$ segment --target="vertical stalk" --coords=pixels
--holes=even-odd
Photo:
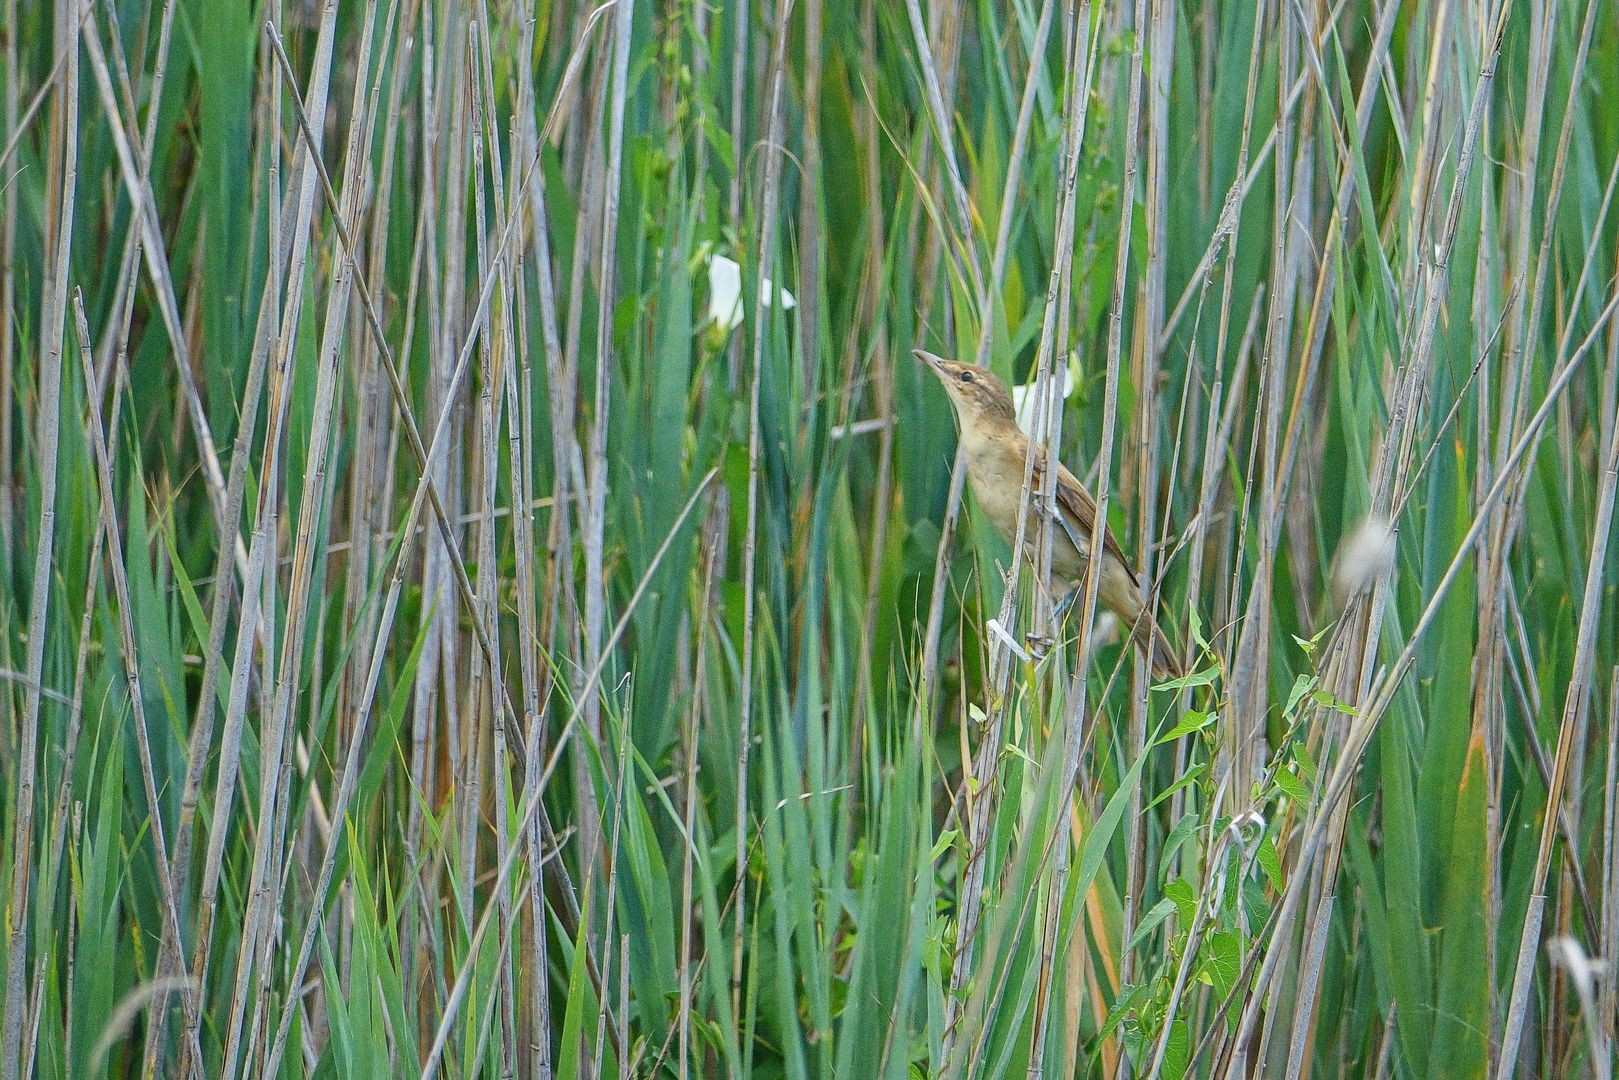
[[[32,859],[38,750],[53,547],[55,539],[63,341],[66,327],[69,260],[72,246],[78,168],[79,112],[79,22],[65,5],[57,8],[54,39],[66,42],[67,64],[53,117],[54,145],[61,150],[51,161],[52,184],[47,189],[59,193],[46,248],[53,251],[45,287],[34,438],[39,480],[39,513],[31,581],[27,647],[25,703],[17,749],[17,769],[9,903],[7,907],[8,941],[4,1021],[0,1034],[0,1080],[17,1080],[21,1047],[28,943],[30,887],[35,871]],[[16,59],[16,47],[8,42],[9,58]]]

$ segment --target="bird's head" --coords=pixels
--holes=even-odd
[[[1009,392],[1001,380],[984,367],[949,360],[917,348],[913,354],[938,377],[953,405],[959,421],[964,425],[984,421],[1006,421],[1016,424],[1016,413]]]

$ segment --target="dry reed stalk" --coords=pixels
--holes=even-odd
[[[739,752],[735,812],[735,919],[731,973],[732,1014],[740,1016],[747,903],[748,844],[751,833],[749,770],[751,751],[755,656],[756,587],[761,446],[761,393],[766,319],[761,298],[754,313],[749,418],[747,501],[743,556],[743,629],[738,738]],[[765,178],[758,210],[759,243],[755,297],[768,295],[767,276],[773,262],[781,170],[781,115],[787,44],[793,0],[785,0],[777,13],[777,35],[772,55],[767,130],[764,145]]]
[[[66,329],[69,262],[73,235],[80,128],[78,23],[64,6],[56,11],[56,38],[65,38],[67,58],[61,94],[52,121],[58,137],[52,139],[51,191],[60,192],[50,218],[53,230],[42,245],[53,253],[45,288],[34,439],[39,466],[40,508],[32,572],[27,645],[25,705],[18,740],[11,872],[6,920],[11,932],[8,940],[4,1022],[0,1030],[0,1080],[16,1080],[19,1074],[30,913],[29,900],[34,868],[31,857],[34,835],[35,792],[44,671],[46,621],[55,533],[60,429],[62,354]]]
[[[151,183],[120,118],[120,110],[98,34],[91,21],[82,38],[93,71],[125,185],[143,236],[141,254],[158,301],[158,309],[169,337],[182,390],[185,418],[197,447],[217,526],[223,536],[226,500],[225,481],[195,377],[187,337],[160,230],[159,214]],[[246,551],[238,548],[236,555],[239,565],[246,563]]]
[[[599,188],[593,197],[599,209],[599,264],[596,291],[598,302],[595,384],[590,440],[585,459],[587,490],[581,534],[584,556],[584,617],[581,658],[585,668],[593,668],[602,657],[601,643],[606,615],[606,584],[603,574],[603,548],[607,503],[609,496],[606,454],[612,366],[616,352],[613,340],[613,312],[617,294],[616,275],[625,101],[634,0],[617,0],[615,7],[615,32],[611,60],[611,104],[607,119],[605,166],[597,176]],[[585,807],[580,855],[588,881],[602,857],[596,836],[595,807]],[[601,742],[601,704],[594,697],[581,703],[586,734],[595,745]]]
[[[692,697],[683,727],[680,755],[684,766],[682,836],[681,907],[682,912],[679,951],[679,994],[674,1025],[677,1034],[676,1067],[679,1080],[686,1080],[689,1074],[693,991],[693,943],[695,916],[693,908],[697,802],[698,738],[701,720],[708,707],[707,682],[708,642],[712,632],[710,625],[716,559],[712,554],[725,542],[724,519],[712,506],[704,523],[705,540],[701,590],[693,631],[697,640],[692,683]]]
[[[848,777],[852,802],[870,794],[862,789],[862,773],[866,762],[874,664],[873,649],[881,594],[882,568],[887,549],[894,497],[894,424],[888,423],[879,430],[871,522],[871,536],[865,564],[866,580],[848,756]],[[867,112],[856,119],[856,129],[860,155],[862,189],[872,208],[871,232],[862,266],[856,322],[876,327],[869,378],[874,388],[873,412],[881,418],[894,415],[894,352],[884,319],[879,318],[885,304],[882,248],[889,222],[877,194],[882,188],[880,147],[877,136],[878,122]],[[873,10],[868,4],[863,15],[863,52],[869,64],[873,53]]]
[[[593,693],[600,684],[606,656],[618,645],[633,614],[648,590],[648,586],[671,546],[717,473],[713,469],[701,479],[672,524],[604,644],[604,661],[586,673],[583,687]],[[458,971],[443,1013],[437,1024],[433,1044],[421,1075],[423,1080],[428,1080],[438,1072],[448,1039],[466,995],[481,942],[495,916],[497,904],[492,900],[484,908],[471,936],[467,959]],[[543,822],[545,812],[540,798],[550,777],[555,770],[570,738],[580,725],[580,710],[576,703],[540,773],[536,798],[524,800],[515,828],[520,832],[529,829],[532,820],[538,818]],[[504,889],[523,849],[513,847],[496,873],[492,887],[497,894]],[[552,849],[542,865],[555,865],[559,860],[560,852],[554,835],[546,835]],[[599,998],[604,994],[600,968],[588,973]]]
[[[108,563],[118,607],[123,663],[141,775],[147,802],[149,827],[158,873],[158,885],[163,925],[157,966],[160,980],[170,980],[157,995],[154,1010],[160,1014],[165,1010],[168,991],[177,987],[189,1023],[199,1010],[197,988],[190,982],[167,973],[182,971],[184,964],[179,952],[179,916],[178,891],[172,877],[144,698],[122,538],[115,517],[115,491],[100,404],[98,400],[90,404],[88,432],[94,454],[98,487],[100,516],[108,551]],[[74,316],[85,386],[94,386],[93,356],[80,293],[74,292]],[[148,1036],[145,1054],[145,1069],[154,1075],[161,1065],[161,1041]],[[192,1045],[193,1075],[200,1079],[200,1050]]]
[[[13,417],[15,408],[14,373],[16,344],[14,326],[9,318],[0,321],[0,562],[12,566],[14,557],[15,506],[11,483],[15,474]],[[17,235],[18,186],[9,183],[0,197],[0,312],[14,311],[16,302],[15,258]],[[5,76],[3,88],[5,128],[11,135],[5,151],[0,153],[1,168],[23,133],[25,124],[19,110],[21,87],[18,58],[18,34],[6,33],[3,37]],[[17,25],[17,0],[5,0],[4,21],[9,28]],[[40,104],[53,80],[48,80],[36,95],[35,102]]]
[[[1054,456],[1060,444],[1061,424],[1059,381],[1051,375],[1066,361],[1066,344],[1069,338],[1076,215],[1075,192],[1084,140],[1097,45],[1091,38],[1092,11],[1088,1],[1066,12],[1065,38],[1071,62],[1062,115],[1065,120],[1063,182],[1056,226],[1056,255],[1048,288],[1035,385],[1043,388],[1035,407],[1035,432],[1025,462],[1024,491],[1029,492],[1037,441],[1043,454]],[[1069,864],[1070,836],[1066,824],[1079,779],[1084,714],[1082,701],[1069,701],[1061,723],[1062,764],[1057,783],[1059,809],[1049,853],[1042,857],[1042,866],[1050,864],[1041,930],[1040,971],[1031,1029],[1030,1078],[1036,1080],[1044,1074],[1052,981],[1056,970],[1056,947]],[[1036,583],[1049,579],[1054,515],[1042,515],[1037,552]],[[1033,621],[1035,633],[1051,632],[1051,612],[1038,586]],[[1056,469],[1045,469],[1041,505],[1055,505]],[[1087,674],[1082,652],[1069,688],[1082,683]],[[1019,532],[1026,528],[1029,500],[1025,497],[1020,512]],[[1104,530],[1104,525],[1093,530],[1093,559]],[[1103,467],[1111,450],[1104,422]],[[1095,521],[1105,523],[1105,503],[1098,503]],[[1077,1047],[1077,1038],[1063,1046],[1064,1059]],[[1089,636],[1089,621],[1085,619],[1081,642]],[[1021,550],[1021,536],[1012,550]]]
[[[1148,9],[1138,11],[1135,35],[1148,37],[1151,66],[1145,132],[1146,166],[1144,182],[1146,265],[1138,289],[1130,368],[1138,399],[1133,436],[1127,430],[1124,474],[1127,486],[1133,458],[1137,517],[1137,576],[1150,609],[1158,590],[1154,540],[1158,538],[1161,421],[1158,387],[1165,306],[1168,197],[1168,93],[1174,65],[1175,18],[1166,0],[1152,0]],[[1131,982],[1135,969],[1134,952],[1124,947],[1133,936],[1147,885],[1148,820],[1144,813],[1141,785],[1134,786],[1129,800],[1120,967],[1120,982]],[[1148,694],[1156,638],[1149,636],[1148,652],[1134,670],[1130,686],[1130,712],[1127,754],[1131,760],[1147,752],[1146,735],[1150,717]],[[1121,1070],[1128,1075],[1128,1058],[1121,1060]]]
[[[1619,477],[1619,424],[1615,412],[1619,367],[1608,365],[1604,381],[1602,426],[1610,433],[1602,461],[1600,485],[1576,633],[1574,658],[1561,715],[1556,755],[1549,783],[1527,908],[1524,916],[1496,1066],[1496,1076],[1502,1080],[1518,1073],[1518,1053],[1529,1003],[1529,993],[1538,954],[1546,901],[1545,884],[1551,861],[1553,843],[1565,820],[1563,802],[1572,757],[1583,741],[1595,685],[1596,643],[1609,538]]]
[[[1218,311],[1213,385],[1208,393],[1209,422],[1203,449],[1201,476],[1196,512],[1190,526],[1188,596],[1195,605],[1201,593],[1210,524],[1221,479],[1216,464],[1225,457],[1236,417],[1235,405],[1245,397],[1246,357],[1256,329],[1263,297],[1256,295],[1237,358],[1237,383],[1229,397],[1225,397],[1226,355],[1230,333],[1241,217],[1235,208],[1246,194],[1246,185],[1240,195],[1235,186],[1228,191],[1219,222],[1205,254],[1163,331],[1167,336],[1192,294],[1192,285],[1200,283],[1197,319],[1202,319],[1203,294],[1212,280],[1214,260],[1224,246],[1225,255],[1221,296]],[[1257,176],[1259,161],[1249,172],[1249,155],[1255,117],[1264,37],[1260,31],[1266,5],[1256,4],[1245,87],[1243,122],[1238,144],[1235,173],[1238,178]],[[1218,752],[1225,756],[1216,769],[1229,771],[1230,745],[1223,741]],[[1172,805],[1172,815],[1177,821],[1185,806],[1179,795]],[[1177,747],[1177,773],[1184,766],[1185,744]],[[1218,426],[1212,420],[1225,409],[1226,421]],[[1190,707],[1190,694],[1182,695],[1181,708]],[[1173,1013],[1171,1009],[1164,1026],[1167,1031]],[[1160,340],[1156,347],[1163,348],[1168,341]]]
[[[403,425],[423,472],[401,536],[412,534],[425,504],[432,503],[438,512],[439,537],[471,615],[474,632],[486,659],[499,656],[491,640],[492,631],[481,614],[442,504],[435,498],[434,465],[441,460],[451,413],[442,410],[429,446],[423,447],[363,276],[355,276],[363,306],[398,405]],[[468,333],[446,387],[446,397],[452,396],[466,373],[500,275],[487,275],[469,324]],[[380,672],[381,644],[390,633],[406,562],[401,558],[384,602],[372,664],[358,713],[368,717]],[[341,821],[358,779],[358,760],[363,738],[352,742],[337,802],[337,818]],[[317,906],[329,886],[335,864],[337,833],[329,835],[316,890]],[[301,972],[309,961],[319,920],[313,916],[306,925],[294,970]],[[333,217],[350,266],[356,254],[349,229],[344,223],[351,215],[336,211]],[[334,191],[318,155],[311,157],[333,211],[342,210],[342,201]],[[493,258],[500,261],[513,237],[516,217],[503,224]],[[294,102],[306,143],[313,152],[315,146],[306,111],[293,88]],[[271,1060],[278,1060],[292,1014],[284,1012]],[[490,685],[500,698],[505,719],[516,720],[501,681]],[[272,42],[290,86],[291,68],[272,26]],[[520,186],[527,187],[535,175],[535,162],[528,163]],[[569,895],[573,889],[559,863],[558,870]],[[466,914],[470,920],[470,894]]]
[[[1493,511],[1512,476],[1538,441],[1542,428],[1593,345],[1596,336],[1619,311],[1619,293],[1610,299],[1584,342],[1559,368],[1548,387],[1542,401],[1506,460],[1506,466],[1484,497],[1452,561],[1439,580],[1399,656],[1385,668],[1372,688],[1370,701],[1357,715],[1324,789],[1318,809],[1302,836],[1296,868],[1273,918],[1279,927],[1288,927],[1297,916],[1297,908],[1308,873],[1322,847],[1330,817],[1350,787],[1369,742],[1413,664],[1424,633],[1431,627],[1442,603],[1454,585],[1474,545],[1489,524]],[[1247,1038],[1281,955],[1287,935],[1275,930],[1255,976],[1255,988],[1243,1011],[1236,1042]]]
[[[1103,419],[1094,490],[1096,522],[1106,523],[1111,493],[1112,462],[1117,434],[1118,401],[1123,341],[1123,310],[1130,263],[1134,196],[1138,167],[1138,135],[1142,128],[1144,65],[1140,30],[1132,38],[1128,75],[1127,104],[1122,121],[1125,135],[1120,188],[1122,194],[1108,322],[1103,400]],[[1092,530],[1083,590],[1078,611],[1078,635],[1082,650],[1094,632],[1105,527]],[[1065,733],[1082,731],[1087,717],[1086,674],[1080,666],[1071,678],[1066,700]],[[1128,941],[1134,919],[1133,898],[1127,885],[1121,940]],[[1147,0],[1134,0],[1133,25],[1138,28],[1147,25]],[[1133,761],[1145,751],[1144,737],[1138,742],[1133,721],[1128,753]],[[1127,1080],[1129,1065],[1127,1057],[1119,1057],[1120,1080]]]
[[[995,764],[1004,717],[1004,693],[998,690],[991,698],[986,726],[972,770],[979,786],[976,798],[968,798],[967,863],[958,900],[958,924],[941,1057],[947,1068],[953,1057],[956,1030],[962,1019],[960,996],[973,967],[972,956],[982,906],[989,820],[996,802]],[[1035,94],[1043,64],[1055,4],[1047,0],[1042,8],[1028,62],[999,214],[989,280],[980,296],[980,330],[974,362],[988,364],[1010,243],[1014,200],[1019,189],[1025,148],[1032,125]],[[923,691],[918,709],[932,707],[939,627],[936,616],[942,613],[944,556],[953,540],[955,518],[959,513],[965,471],[959,446],[935,568],[936,575],[923,660]],[[1002,688],[1009,672],[1010,651],[998,640],[992,647],[991,687]],[[1011,625],[1021,561],[1014,560],[1003,596],[999,619],[1003,625]],[[1037,375],[1050,369],[1051,345],[1046,336],[1052,333],[1049,305],[1042,331],[1043,344],[1037,358]],[[1037,424],[1051,409],[1048,399],[1037,403]],[[1016,528],[1020,541],[1026,526],[1026,501]],[[1032,473],[1032,460],[1025,463],[1025,489]],[[1078,144],[1069,147],[1069,157],[1077,159]],[[1066,258],[1071,260],[1072,242],[1065,246]],[[1080,117],[1071,109],[1068,116],[1077,121]],[[1070,122],[1066,138],[1074,138]],[[1063,280],[1054,272],[1053,282]]]
[[[1323,257],[1305,329],[1306,355],[1295,383],[1291,409],[1281,457],[1279,481],[1285,490],[1290,485],[1308,413],[1308,402],[1321,358],[1338,277],[1335,269],[1355,223],[1355,202],[1350,197],[1356,174],[1352,149],[1344,146]],[[1287,1063],[1288,1080],[1295,1080],[1304,1067],[1307,1040],[1312,1029],[1332,913],[1335,909],[1338,859],[1348,812],[1345,807],[1335,819],[1326,857],[1317,872],[1311,898],[1312,917],[1307,921],[1293,1008]],[[1355,102],[1356,146],[1363,144],[1382,79],[1380,68],[1390,44],[1398,4],[1382,4],[1373,43]],[[1263,1044],[1284,1013],[1278,1009],[1268,1014]],[[1312,70],[1318,73],[1323,94],[1328,93],[1318,54],[1312,49]]]
[[[425,504],[424,497],[435,495],[433,479],[434,465],[439,461],[450,416],[448,410],[442,411],[433,433],[432,442],[424,450],[414,432],[414,421],[408,408],[401,407],[407,432],[412,434],[412,446],[418,453],[423,473],[404,526],[399,530],[401,535],[412,534]],[[478,333],[499,277],[493,275],[486,278],[470,322],[471,330],[460,351],[446,388],[446,398],[451,397],[468,370],[472,350],[480,338]],[[463,598],[472,596],[463,563],[447,526],[447,519],[440,505],[440,537],[444,542],[452,569],[457,569],[456,582],[461,586]],[[390,632],[406,563],[401,559],[386,598],[377,633],[379,642]],[[358,740],[352,745],[338,801],[340,807],[346,807],[358,775],[357,763],[360,744]],[[388,373],[394,372],[375,312],[365,291],[362,277],[360,286],[371,328],[378,341]],[[322,896],[329,884],[336,856],[335,845],[337,836],[329,836],[317,894]],[[571,919],[577,919],[577,909],[573,907],[573,886],[561,862],[551,862],[570,909],[564,913]],[[477,605],[469,604],[475,635],[488,656],[495,655]],[[312,918],[306,928],[296,967],[300,971],[307,964],[318,922]],[[376,688],[381,654],[380,649],[373,653],[374,660],[363,700],[362,716],[369,711],[369,701]],[[494,256],[497,260],[502,257],[512,237],[517,219],[513,217],[501,230],[500,242]],[[543,790],[543,777],[530,804],[531,810],[525,816],[522,828],[528,828],[538,806],[538,793]],[[526,188],[535,176],[537,162],[530,161],[520,186]],[[352,261],[353,247],[346,231],[339,223],[339,234]],[[300,120],[306,139],[313,142],[306,115],[299,105]],[[336,199],[317,157],[315,161],[320,170],[328,199]],[[545,821],[543,810],[539,810],[537,819],[542,835],[549,837],[549,827]],[[389,382],[402,402],[404,394],[396,377]],[[504,707],[510,717],[512,707],[501,686],[501,696]],[[289,1013],[284,1016],[278,1044],[285,1038]],[[587,967],[592,967],[592,978],[600,982],[590,958],[586,956]],[[285,66],[284,52],[277,48],[277,54]],[[341,224],[342,214],[336,219]]]
[[[971,203],[957,162],[951,114],[946,95],[954,98],[954,82],[943,77],[929,28],[924,26],[918,0],[906,0],[906,13],[921,75],[932,141],[923,141],[918,176],[927,175],[930,168],[942,169],[949,188],[955,234],[950,245],[941,244],[942,219],[923,235],[918,280],[933,281],[941,254],[949,253],[951,273],[966,278],[972,296],[979,301],[978,317],[981,328],[990,317],[982,303],[987,294]],[[947,561],[954,542],[963,504],[965,465],[962,448],[958,445],[935,561],[921,663],[921,696],[912,709],[913,733],[920,737],[924,718],[933,708],[938,673],[940,636],[943,628]],[[933,9],[936,31],[945,19],[953,26],[963,15],[963,4],[956,3]],[[917,325],[926,325],[934,293],[924,290]],[[918,219],[912,219],[913,248]],[[923,196],[930,214],[934,213],[930,200]],[[954,50],[945,43],[947,57]]]
[[[94,600],[100,587],[106,537],[105,528],[98,514],[91,546],[75,663],[73,690],[68,703],[69,711],[61,772],[54,809],[51,816],[50,855],[42,864],[48,879],[39,891],[40,895],[54,896],[70,828],[78,829],[69,822],[78,815],[70,804],[83,722],[87,673],[96,607]],[[34,1061],[34,1047],[45,990],[46,964],[36,968],[30,1012],[33,1030],[25,1060]],[[122,416],[122,395],[114,392],[107,426],[109,446],[117,444]],[[118,365],[85,389],[90,401],[100,401],[107,382],[117,386],[118,373],[126,366],[120,358]],[[73,949],[70,937],[67,967],[71,972],[73,965]],[[74,926],[70,913],[75,894],[69,890],[70,917],[67,925]],[[189,1076],[189,1068],[183,1061],[178,1071]]]
[[[1612,957],[1619,942],[1619,873],[1619,692],[1619,670],[1618,666],[1609,672],[1610,710],[1605,758],[1603,831],[1601,844],[1603,916],[1601,932],[1598,942],[1602,956]],[[1611,1055],[1619,1013],[1619,964],[1609,963],[1601,977],[1597,1011],[1603,1055]],[[1614,337],[1610,337],[1609,364],[1614,362]]]
[[[1396,497],[1396,467],[1410,457],[1415,425],[1416,397],[1426,380],[1440,301],[1454,244],[1467,179],[1510,5],[1502,2],[1497,8],[1491,45],[1483,60],[1453,184],[1449,208],[1434,261],[1423,273],[1420,318],[1408,363],[1402,369],[1374,478],[1372,502],[1374,513],[1385,513]],[[1465,544],[1406,647],[1368,710],[1364,710],[1349,734],[1300,849],[1296,867],[1276,913],[1276,925],[1258,972],[1258,984],[1246,1002],[1235,1043],[1241,1044],[1254,1028],[1258,1012],[1290,937],[1304,885],[1310,880],[1309,870],[1336,808],[1375,724],[1414,655],[1416,645],[1467,551]],[[1387,584],[1380,580],[1371,592],[1370,613],[1360,631],[1359,651],[1362,689],[1367,687]],[[1484,519],[1480,516],[1469,533],[1476,534]],[[1500,487],[1495,488],[1484,505],[1492,503]]]
[[[224,1072],[234,1077],[244,1041],[256,1038],[256,1029],[244,1030],[250,982],[259,950],[265,946],[270,920],[264,910],[273,860],[281,767],[292,705],[288,676],[297,676],[294,667],[301,662],[302,616],[290,614],[305,607],[297,603],[300,578],[308,589],[312,536],[303,531],[302,557],[291,573],[294,584],[288,607],[290,628],[300,631],[284,640],[299,640],[298,648],[283,648],[278,678],[270,649],[261,658],[267,687],[274,687],[270,713],[265,714],[260,736],[265,764],[261,771],[258,832],[255,838],[243,942],[238,958],[226,1028]],[[308,251],[308,233],[291,235],[292,266],[300,268],[300,274],[287,273],[288,290],[274,347],[275,358],[268,407],[271,422],[266,437],[266,460],[261,464],[260,531],[265,546],[273,543],[279,517],[277,502],[282,451],[281,444],[290,394],[292,349],[303,301],[302,267]],[[318,113],[324,114],[335,44],[335,9],[329,5],[323,14],[310,76],[312,89],[306,96]],[[314,197],[315,172],[306,155],[298,154],[294,163],[300,217],[307,221]],[[240,680],[244,708],[248,665],[252,662],[245,635],[239,633],[237,656],[242,663],[233,673],[233,684]],[[227,715],[225,755],[238,756],[243,715],[237,714],[235,725]],[[276,581],[261,570],[262,608],[267,614],[276,610]],[[231,797],[226,780],[234,787],[235,764],[221,766],[215,806]],[[304,514],[312,514],[318,487],[312,490],[306,484]],[[328,378],[326,411],[330,425],[331,391]],[[244,611],[243,625],[252,626],[258,611],[250,621]],[[216,833],[222,851],[225,830]],[[261,972],[261,995],[268,985]],[[206,940],[199,940],[198,947],[207,949]],[[227,812],[214,820],[228,820]],[[210,837],[211,857],[215,837]]]

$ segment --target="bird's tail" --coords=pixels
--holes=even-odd
[[[1174,641],[1162,628],[1148,609],[1140,590],[1129,573],[1120,567],[1113,573],[1104,573],[1101,600],[1124,622],[1130,633],[1130,639],[1143,656],[1150,658],[1152,677],[1159,681],[1177,678],[1182,674],[1180,652]],[[1115,569],[1107,565],[1104,570]]]
[[[1160,682],[1178,678],[1183,674],[1178,649],[1158,623],[1143,607],[1136,621],[1136,628],[1132,634],[1132,641],[1145,657],[1150,656],[1152,677]]]

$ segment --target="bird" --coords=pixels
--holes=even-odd
[[[1013,401],[1003,382],[985,367],[950,360],[918,348],[912,352],[940,380],[953,407],[957,421],[971,485],[979,507],[1007,543],[1014,543],[1030,439],[1018,425]],[[1148,610],[1144,594],[1122,547],[1104,524],[1098,600],[1124,622],[1136,647],[1150,658],[1154,678],[1173,679],[1180,674],[1177,649]],[[1051,584],[1068,583],[1058,610],[1064,613],[1084,581],[1097,515],[1096,501],[1075,476],[1058,461],[1051,552]],[[1031,485],[1031,512],[1046,517],[1040,493],[1044,491],[1045,454],[1036,447]],[[1024,554],[1034,563],[1033,532],[1026,530]]]

